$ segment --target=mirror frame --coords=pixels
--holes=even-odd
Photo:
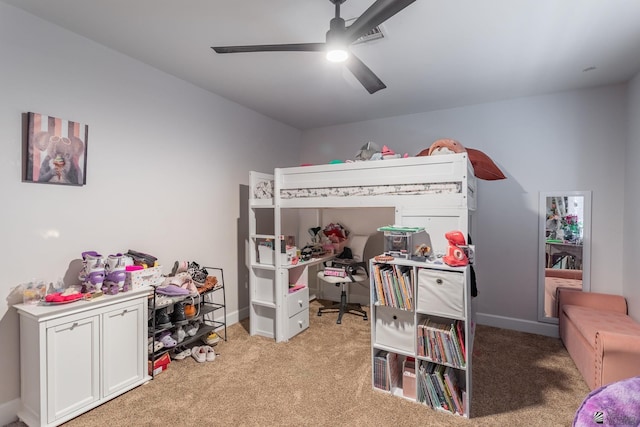
[[[538,322],[552,323],[557,324],[559,321],[557,317],[547,317],[544,312],[545,284],[546,248],[546,238],[545,234],[546,226],[546,202],[548,197],[559,197],[563,196],[572,197],[584,197],[583,239],[583,246],[582,263],[583,267],[582,280],[582,292],[590,292],[590,264],[591,242],[591,212],[592,208],[591,197],[591,191],[553,191],[551,192],[540,192],[539,199],[538,214],[539,218],[538,237],[539,237],[538,246],[538,318]]]

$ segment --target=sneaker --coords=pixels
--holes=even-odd
[[[158,294],[157,294],[155,298],[155,307],[158,308],[165,307],[173,303],[173,298],[164,295]]]
[[[156,310],[155,319],[156,328],[161,329],[169,328],[174,325],[172,325],[170,318],[167,312],[167,308],[166,307]]]
[[[187,335],[191,337],[195,336],[200,326],[200,322],[198,321],[192,321],[185,327],[185,331]]]
[[[181,343],[186,337],[186,333],[182,327],[183,326],[178,326],[175,331],[171,334],[171,336],[177,343]]]
[[[194,262],[190,262],[188,266],[187,272],[191,275],[192,279],[199,284],[204,284],[208,275],[208,271],[203,267],[201,267],[198,263]]]
[[[170,355],[172,359],[177,360],[182,360],[191,355],[191,349],[180,346],[181,347],[176,347],[171,353]]]
[[[184,302],[178,302],[174,304],[173,312],[171,317],[171,321],[176,325],[184,325],[188,324],[185,313],[184,308]]]
[[[207,336],[202,338],[202,341],[206,344],[210,346],[214,346],[221,340],[220,336],[217,333],[213,332],[208,335]]]

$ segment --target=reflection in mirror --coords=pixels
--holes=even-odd
[[[590,227],[591,193],[587,191],[574,191],[570,192],[557,192],[541,193],[539,206],[540,226],[539,239],[538,321],[557,323],[558,319],[558,307],[557,294],[559,289],[571,289],[577,291],[590,291],[589,279],[590,251]]]

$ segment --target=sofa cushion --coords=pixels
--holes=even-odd
[[[640,324],[636,323],[632,318],[623,313],[606,310],[594,310],[593,308],[571,305],[564,305],[563,310],[566,316],[575,326],[587,341],[595,348],[596,334],[600,331],[608,331],[633,335],[640,335]]]

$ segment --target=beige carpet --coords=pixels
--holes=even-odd
[[[473,395],[471,420],[439,413],[421,405],[373,390],[371,384],[370,324],[359,317],[345,315],[342,326],[335,323],[336,314],[316,315],[319,304],[314,300],[311,304],[310,328],[287,343],[276,344],[273,340],[248,335],[248,319],[228,329],[229,340],[218,345],[221,355],[214,362],[198,363],[192,358],[174,362],[154,380],[68,422],[66,426],[272,426],[331,425],[388,426],[570,426],[576,410],[589,391],[569,356],[558,339],[478,325],[473,360]]]

